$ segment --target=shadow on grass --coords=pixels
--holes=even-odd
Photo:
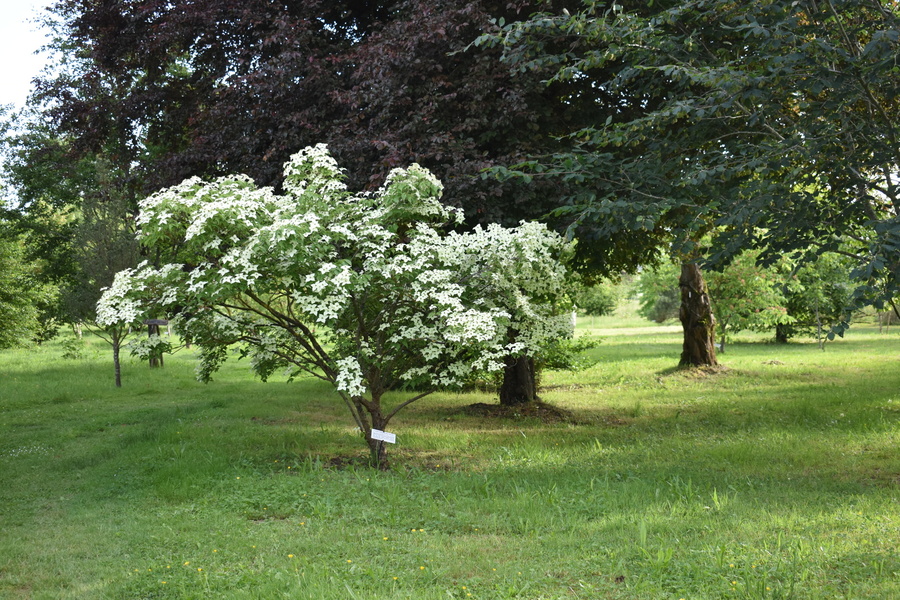
[[[755,377],[739,369],[709,373],[670,368],[655,374],[664,381],[658,387],[632,391],[626,403],[606,402],[595,406],[555,404],[574,415],[571,419],[547,419],[523,410],[503,418],[465,414],[473,396],[442,397],[417,403],[399,415],[394,423],[417,439],[402,453],[417,465],[416,454],[433,456],[437,439],[474,431],[475,454],[479,453],[477,437],[487,429],[527,435],[530,450],[542,451],[563,440],[565,449],[600,444],[606,451],[572,458],[577,464],[601,466],[614,455],[621,465],[667,465],[675,470],[689,464],[702,471],[760,478],[813,477],[825,482],[894,485],[897,478],[897,460],[889,458],[889,435],[900,420],[900,412],[885,409],[898,386],[896,375],[876,383],[866,376],[841,375],[839,388],[830,381],[815,385],[804,372],[786,373],[770,385],[715,387],[719,383]],[[346,434],[352,421],[329,387],[316,381],[263,384],[239,374],[206,386],[188,381],[190,366],[184,360],[154,371],[137,364],[121,390],[100,384],[99,374],[109,375],[103,364],[73,362],[38,371],[2,385],[9,391],[0,407],[9,425],[32,426],[28,436],[44,436],[55,449],[53,470],[62,476],[92,468],[114,477],[122,464],[132,463],[132,484],[168,487],[173,496],[187,497],[198,482],[214,479],[239,464],[265,464],[275,456],[342,456],[364,452],[357,438]],[[667,378],[692,379],[704,385],[665,389]],[[194,465],[182,473],[177,466],[194,456]],[[574,397],[594,384],[571,386]],[[123,488],[118,483],[102,493],[109,495]],[[474,458],[480,465],[490,458]]]

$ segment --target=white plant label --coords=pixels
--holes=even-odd
[[[382,441],[393,444],[396,443],[396,436],[395,434],[375,429],[371,429],[371,439]]]

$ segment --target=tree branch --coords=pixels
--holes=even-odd
[[[407,406],[422,398],[432,394],[434,390],[428,390],[430,391],[423,392],[402,403],[391,411],[385,418],[385,424],[396,414],[401,410]]]

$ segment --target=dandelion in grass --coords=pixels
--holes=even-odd
[[[292,558],[290,559],[294,558],[294,555],[293,554],[288,554],[288,558]]]

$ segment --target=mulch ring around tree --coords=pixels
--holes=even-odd
[[[544,423],[573,423],[577,420],[572,412],[538,401],[508,406],[499,404],[476,403],[463,407],[460,411],[467,415],[484,417],[512,419],[531,418],[536,419]]]

